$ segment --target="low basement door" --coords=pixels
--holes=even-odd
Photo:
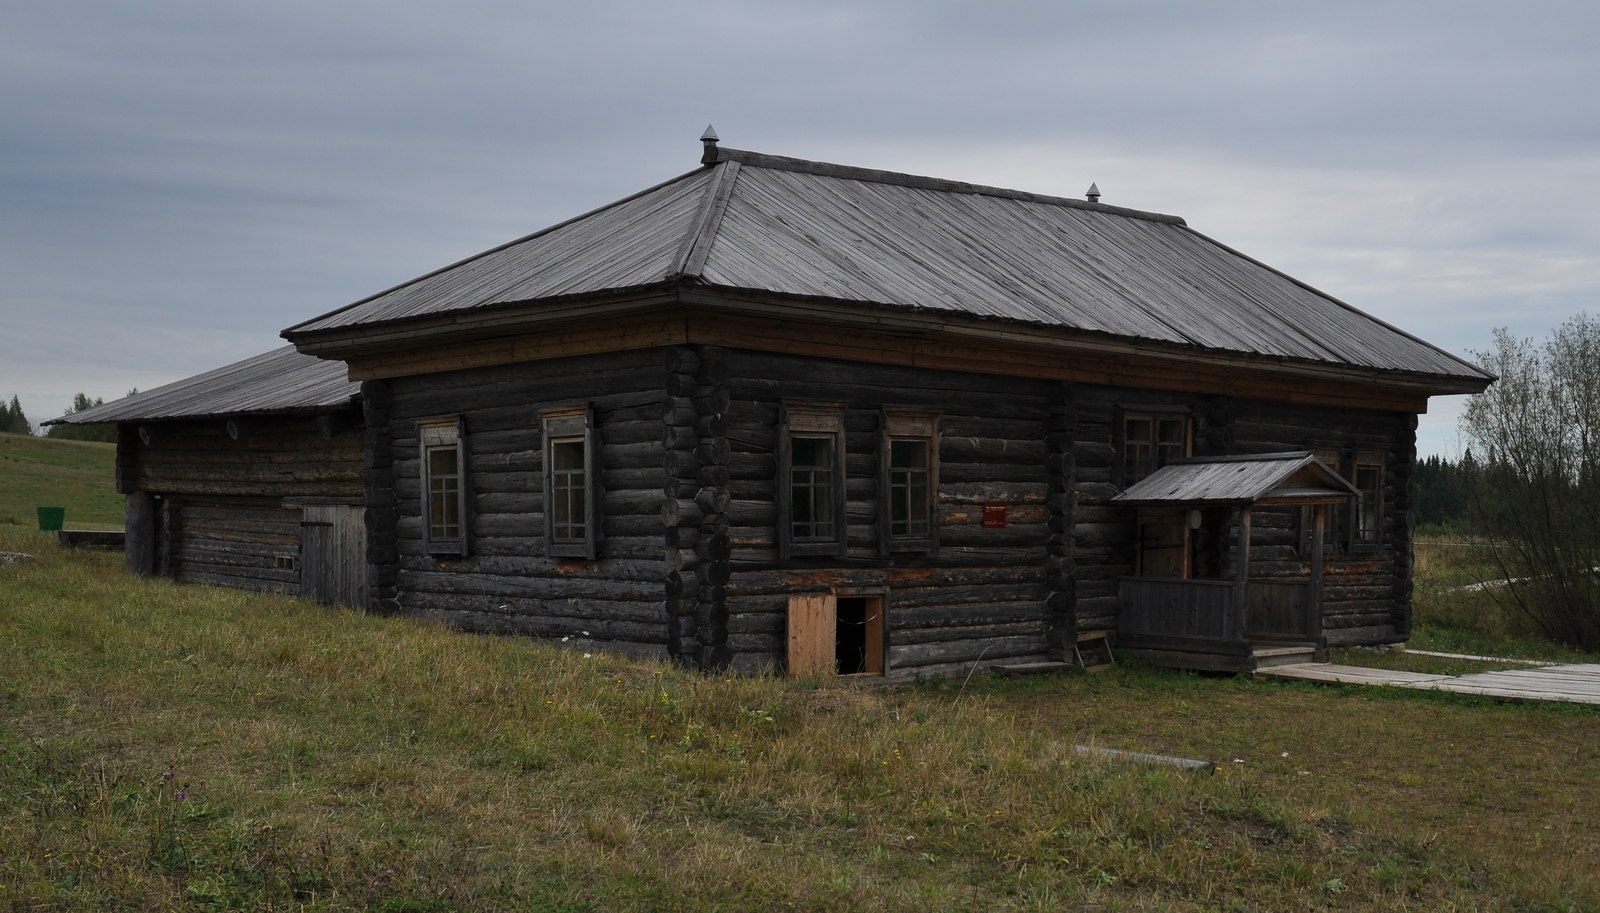
[[[790,677],[824,674],[879,676],[885,671],[885,622],[882,596],[838,597],[830,595],[792,597],[789,602],[787,668]]]

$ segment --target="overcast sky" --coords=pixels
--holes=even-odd
[[[34,421],[60,414],[77,391],[111,399],[271,349],[281,328],[696,167],[701,130],[712,121],[728,146],[1075,196],[1097,181],[1108,203],[1183,215],[1192,226],[1455,353],[1488,346],[1494,326],[1535,337],[1597,301],[1600,275],[1600,4],[995,3],[361,3],[51,2],[0,6],[0,396],[18,395]],[[1436,399],[1422,427],[1422,452],[1453,453],[1458,399]]]

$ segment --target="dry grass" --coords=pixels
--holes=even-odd
[[[40,560],[0,572],[0,909],[505,909],[510,910],[1273,910],[1310,908],[1402,910],[1600,909],[1600,713],[1561,707],[1499,705],[1456,696],[1272,684],[1125,667],[1111,673],[857,690],[837,683],[715,678],[521,639],[467,636],[411,620],[373,618],[292,600],[122,577],[116,555],[60,552],[47,537],[0,530],[0,551],[33,551]],[[1078,761],[1069,751],[1075,741],[1222,760],[1214,777]]]

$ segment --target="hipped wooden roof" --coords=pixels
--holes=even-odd
[[[459,327],[494,311],[560,303],[568,316],[574,300],[684,288],[851,303],[852,307],[989,320],[1197,350],[1439,378],[1439,392],[1480,389],[1493,378],[1479,368],[1188,228],[1181,218],[1076,200],[721,148],[707,146],[704,167],[577,218],[481,254],[284,331],[285,337],[316,350],[319,340],[356,338],[407,324]]]
[[[1344,499],[1359,493],[1349,482],[1318,460],[1308,451],[1179,460],[1162,467],[1113,498],[1113,503],[1132,506],[1206,506],[1251,504],[1259,502],[1304,503]]]
[[[83,424],[156,421],[261,414],[317,414],[351,406],[360,399],[360,385],[348,380],[344,364],[301,354],[292,346],[284,346],[263,354],[46,423]]]

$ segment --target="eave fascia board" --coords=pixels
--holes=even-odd
[[[610,320],[677,306],[677,296],[669,287],[656,286],[599,296],[585,295],[492,306],[453,313],[331,330],[303,332],[283,331],[281,335],[303,353],[331,360],[412,348],[419,344],[428,345],[513,332],[537,330],[552,325],[569,325],[589,320]]]
[[[866,309],[857,303],[839,303],[775,296],[732,295],[706,287],[684,286],[677,296],[686,306],[726,311],[749,317],[769,317],[798,321],[826,321],[830,326],[869,329],[880,332],[929,337],[942,335],[1027,348],[1057,350],[1064,356],[1080,355],[1151,360],[1174,366],[1190,365],[1271,373],[1397,389],[1429,395],[1481,393],[1494,378],[1472,378],[1342,366],[1332,364],[1169,345],[1098,334],[996,320],[985,320],[929,311],[879,308]]]

